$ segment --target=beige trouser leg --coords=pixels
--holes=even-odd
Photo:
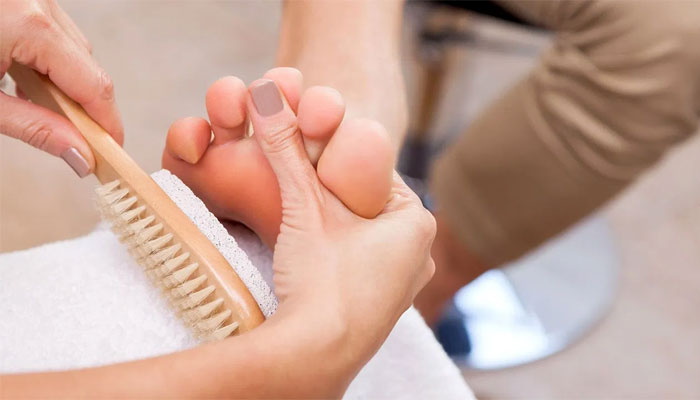
[[[592,1],[502,1],[503,5],[527,19],[554,30],[556,34],[553,47],[543,55],[537,67],[523,80],[487,109],[437,162],[432,175],[438,209],[468,249],[492,267],[518,257],[569,226],[607,201],[661,157],[670,147],[688,137],[697,129],[700,110],[700,1],[626,1],[614,2]]]

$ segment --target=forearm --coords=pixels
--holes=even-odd
[[[10,375],[0,376],[0,397],[15,398],[22,397],[45,398],[147,398],[166,397],[189,398],[283,398],[340,397],[363,361],[343,356],[347,352],[339,350],[343,335],[338,333],[343,329],[329,331],[319,330],[328,328],[323,324],[307,324],[308,320],[296,315],[294,318],[272,318],[254,331],[219,342],[201,346],[190,350],[154,358],[101,367],[70,371]],[[310,325],[317,327],[312,333],[309,329]]]
[[[347,114],[355,116],[375,119],[383,123],[392,136],[392,140],[397,150],[405,134],[407,113],[404,86],[400,60],[400,48],[403,1],[289,1],[285,2],[277,61],[279,66],[291,66],[299,69],[304,73],[306,86],[327,85],[342,91],[347,102]]]

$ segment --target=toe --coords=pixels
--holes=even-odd
[[[245,105],[247,89],[244,83],[238,78],[232,76],[228,76],[218,80],[211,85],[206,94],[206,105],[212,129],[214,133],[214,145],[225,143],[225,142],[243,137],[246,131],[246,114]]]
[[[341,94],[333,88],[321,86],[317,86],[309,88],[305,91],[300,100],[298,112],[298,125],[303,135],[306,149],[310,159],[315,166],[324,149],[331,137],[338,127],[343,119],[345,111],[345,105]]]
[[[209,124],[205,119],[194,117],[180,118],[172,124],[168,131],[166,142],[166,152],[176,159],[179,159],[191,164],[196,164],[200,159],[206,150],[210,142],[211,136],[211,129]]]
[[[324,185],[332,192],[351,210],[358,215],[367,218],[373,218],[383,209],[389,198],[391,186],[394,160],[392,146],[387,133],[383,126],[375,121],[363,119],[348,119],[341,125],[330,140],[319,161],[317,169],[319,178]]]
[[[291,109],[296,113],[298,109],[300,99],[303,85],[303,75],[299,70],[289,67],[280,67],[269,70],[264,76],[264,78],[274,80],[284,95]]]

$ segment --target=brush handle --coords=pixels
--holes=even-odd
[[[118,179],[121,185],[128,188],[138,199],[139,205],[145,205],[149,214],[154,216],[170,232],[176,237],[183,246],[207,273],[209,283],[215,285],[217,294],[224,299],[225,305],[235,313],[233,319],[239,323],[239,331],[243,332],[254,328],[264,321],[264,317],[257,304],[245,285],[218,250],[170,198],[127,154],[100,125],[93,120],[81,106],[67,96],[46,77],[23,65],[13,63],[8,72],[26,95],[33,102],[63,115],[73,123],[87,141],[93,152],[96,162],[94,173],[100,182],[107,183]]]

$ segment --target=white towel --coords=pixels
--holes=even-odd
[[[13,372],[62,369],[93,366],[159,355],[196,346],[198,342],[180,321],[111,232],[101,227],[90,234],[73,240],[53,243],[27,250],[0,255],[0,372]],[[411,308],[402,317],[381,349],[363,369],[352,383],[346,394],[345,399],[431,399],[469,399],[473,396],[455,365],[451,362],[417,312]],[[229,226],[228,230],[236,239],[227,238],[222,241],[239,245],[268,282],[271,275],[271,254],[254,235],[240,226]],[[257,298],[259,302],[270,301],[261,287]],[[183,208],[194,206],[179,204]]]

